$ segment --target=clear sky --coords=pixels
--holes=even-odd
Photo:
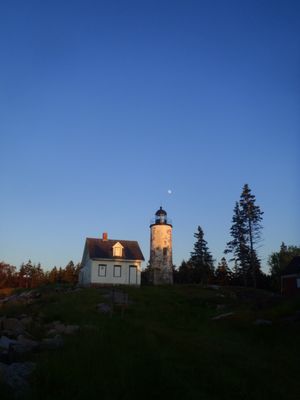
[[[162,203],[173,223],[173,248],[175,265],[188,258],[195,242],[193,235],[199,224],[202,228],[210,250],[217,261],[221,258],[226,244],[230,239],[229,232],[235,201],[239,200],[243,185],[248,183],[264,214],[263,240],[259,251],[265,272],[268,254],[279,249],[282,240],[291,245],[300,245],[300,160],[300,2],[285,0],[214,1],[164,0],[113,1],[2,0],[0,4],[0,180],[1,184],[0,217],[0,259],[18,266],[24,261],[41,262],[44,267],[65,266],[69,260],[80,261],[86,237],[100,237],[105,230],[111,239],[138,240],[147,261],[149,257],[149,221]]]

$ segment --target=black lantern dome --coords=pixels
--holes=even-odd
[[[161,206],[160,209],[154,214],[157,216],[167,216],[167,212],[164,210],[163,209]]]
[[[171,220],[168,218],[167,217],[167,212],[162,207],[158,208],[160,209],[156,211],[154,219],[151,221],[151,225],[150,226],[159,224],[162,225],[168,225],[172,226]]]

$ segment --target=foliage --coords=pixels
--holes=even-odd
[[[283,241],[278,252],[274,252],[270,255],[268,259],[269,271],[271,276],[271,280],[272,288],[278,291],[280,290],[280,279],[282,272],[284,269],[294,257],[300,255],[300,247],[291,245],[288,246],[287,247]]]
[[[188,268],[191,268],[193,280],[193,283],[197,283],[206,284],[213,280],[214,271],[213,258],[211,254],[208,249],[207,242],[204,238],[204,233],[201,227],[198,225],[197,232],[193,235],[196,239],[194,246],[194,250],[191,252],[191,256],[188,264]]]
[[[18,272],[16,267],[4,262],[0,262],[0,288],[34,288],[44,284],[53,283],[65,283],[76,284],[78,281],[78,276],[80,268],[80,264],[74,264],[72,260],[67,264],[65,268],[61,268],[57,269],[56,267],[49,271],[45,271],[42,267],[40,263],[34,265],[29,259],[27,263],[22,263]]]
[[[151,270],[149,262],[148,263],[146,267],[141,273],[141,284],[144,285],[150,285],[151,283]]]
[[[186,284],[189,284],[194,282],[194,272],[192,263],[189,261],[186,262],[184,259],[179,267],[178,271],[175,275],[174,283]]]

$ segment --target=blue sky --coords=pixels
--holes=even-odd
[[[194,234],[199,224],[202,228],[210,250],[217,261],[221,258],[229,235],[234,204],[239,198],[243,185],[248,183],[264,214],[263,240],[259,251],[265,271],[268,255],[279,248],[281,241],[299,246],[300,232],[299,184],[300,106],[300,3],[296,1],[100,1],[7,1],[0,4],[0,146],[1,150],[0,169],[1,197],[0,206],[0,259],[18,266],[29,259],[46,267],[63,266],[70,260],[80,261],[85,237],[100,237],[105,230],[112,239],[138,240],[147,261],[149,257],[149,221],[162,203],[174,223],[173,238],[174,263],[178,265],[189,256],[194,244]]]

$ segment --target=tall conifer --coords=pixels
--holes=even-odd
[[[254,286],[256,287],[257,277],[260,271],[260,261],[257,255],[256,248],[261,236],[261,222],[263,213],[255,203],[256,201],[255,196],[251,194],[251,190],[247,184],[245,184],[239,202],[236,202],[234,210],[234,214],[232,220],[232,224],[230,232],[232,239],[226,246],[225,253],[233,253],[233,259],[240,269],[240,273],[243,277],[244,285],[247,286],[251,278]]]
[[[194,246],[194,250],[195,251],[191,252],[190,262],[192,265],[194,278],[194,282],[199,283],[206,284],[213,277],[214,271],[213,259],[211,254],[208,249],[207,242],[204,238],[204,234],[202,229],[199,225],[197,231],[194,235],[196,239]]]
[[[261,224],[263,212],[259,209],[261,208],[255,204],[256,200],[255,196],[251,194],[251,190],[247,184],[245,184],[241,195],[240,202],[240,207],[242,216],[244,220],[244,224],[246,232],[246,239],[248,246],[250,250],[249,257],[250,270],[255,288],[257,284],[257,275],[260,271],[260,261],[257,255],[256,246],[260,240],[261,236],[262,225]]]

